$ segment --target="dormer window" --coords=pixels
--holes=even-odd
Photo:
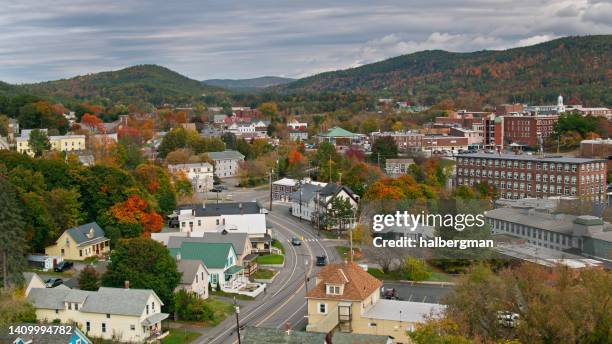
[[[92,239],[94,236],[94,229],[92,228],[90,228],[86,236],[87,236],[88,239]]]
[[[327,294],[334,295],[341,295],[341,286],[337,285],[327,285]]]

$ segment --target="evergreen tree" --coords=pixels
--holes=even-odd
[[[99,286],[100,279],[98,273],[92,265],[88,265],[81,271],[78,279],[79,287],[82,290],[94,291],[98,290]]]
[[[34,129],[30,134],[28,142],[30,149],[34,152],[35,156],[40,157],[44,151],[49,150],[51,147],[48,137],[46,133],[38,129]]]
[[[12,285],[19,283],[22,279],[21,273],[25,265],[25,260],[24,256],[25,248],[25,230],[17,194],[15,190],[5,177],[0,176],[0,270],[2,271],[2,284],[5,289]]]

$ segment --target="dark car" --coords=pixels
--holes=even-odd
[[[63,271],[71,269],[73,267],[73,263],[71,262],[63,261],[55,266],[54,271],[57,272],[63,272]]]
[[[174,219],[169,220],[168,224],[169,228],[178,228],[180,227],[180,223],[178,219],[174,218]]]
[[[302,242],[297,237],[293,237],[291,240],[292,245],[295,246],[301,246]]]
[[[219,193],[223,191],[222,189],[217,186],[213,187],[210,191],[211,192]]]
[[[396,289],[394,288],[390,288],[386,289],[383,289],[382,295],[384,299],[391,300],[400,300]]]
[[[327,258],[324,254],[323,256],[316,256],[316,266],[323,266],[327,265]]]
[[[46,288],[53,288],[63,284],[63,280],[60,278],[50,278],[45,281]]]

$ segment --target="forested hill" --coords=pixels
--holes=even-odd
[[[588,105],[612,105],[612,34],[599,36],[567,37],[531,46],[499,51],[482,51],[467,53],[456,53],[438,50],[413,53],[350,69],[324,73],[301,79],[291,83],[274,87],[275,91],[295,93],[310,92],[331,92],[346,91],[399,97],[425,104],[431,104],[444,99],[456,99],[471,97],[480,102],[494,103],[510,101],[534,103],[554,101],[560,93],[567,98],[583,102]]]
[[[264,88],[288,83],[294,81],[295,79],[281,77],[269,76],[260,77],[247,79],[211,79],[203,81],[205,84],[225,88],[231,90],[256,90]]]
[[[218,88],[206,85],[196,80],[191,79],[164,67],[153,65],[138,65],[119,70],[89,74],[68,79],[57,80],[19,86],[24,92],[60,99],[94,100],[99,102],[132,104],[149,103],[156,105],[167,103],[175,104],[189,102],[200,98],[204,95],[221,92]]]

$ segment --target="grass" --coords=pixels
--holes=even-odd
[[[202,334],[195,332],[188,331],[181,329],[169,329],[170,334],[161,340],[161,344],[186,344],[191,342]]]
[[[266,269],[260,269],[255,272],[256,273],[251,274],[251,278],[254,279],[270,279],[275,276],[277,272],[276,270]]]
[[[277,255],[271,254],[273,255],[268,255],[258,256],[256,260],[258,264],[283,264],[284,260],[284,256],[282,255]]]
[[[229,298],[234,298],[234,297],[239,300],[250,301],[255,299],[251,296],[239,294],[233,293],[228,293],[221,290],[211,290],[209,291],[210,295],[212,295],[219,296]]]
[[[339,255],[343,258],[349,259],[350,255],[350,248],[345,246],[336,246],[335,248]],[[353,248],[353,260],[355,261],[359,261],[362,257],[359,249],[357,248]]]
[[[220,300],[211,297],[204,301],[213,311],[213,320],[199,321],[176,321],[179,323],[192,325],[200,327],[212,327],[216,326],[224,320],[230,315],[234,314],[235,310],[234,306],[232,303]],[[211,291],[211,295],[217,295],[213,294]],[[232,294],[226,294],[229,295],[234,295]]]
[[[285,251],[285,250],[282,244],[279,240],[275,239],[272,242],[272,246],[279,249],[284,255]]]

